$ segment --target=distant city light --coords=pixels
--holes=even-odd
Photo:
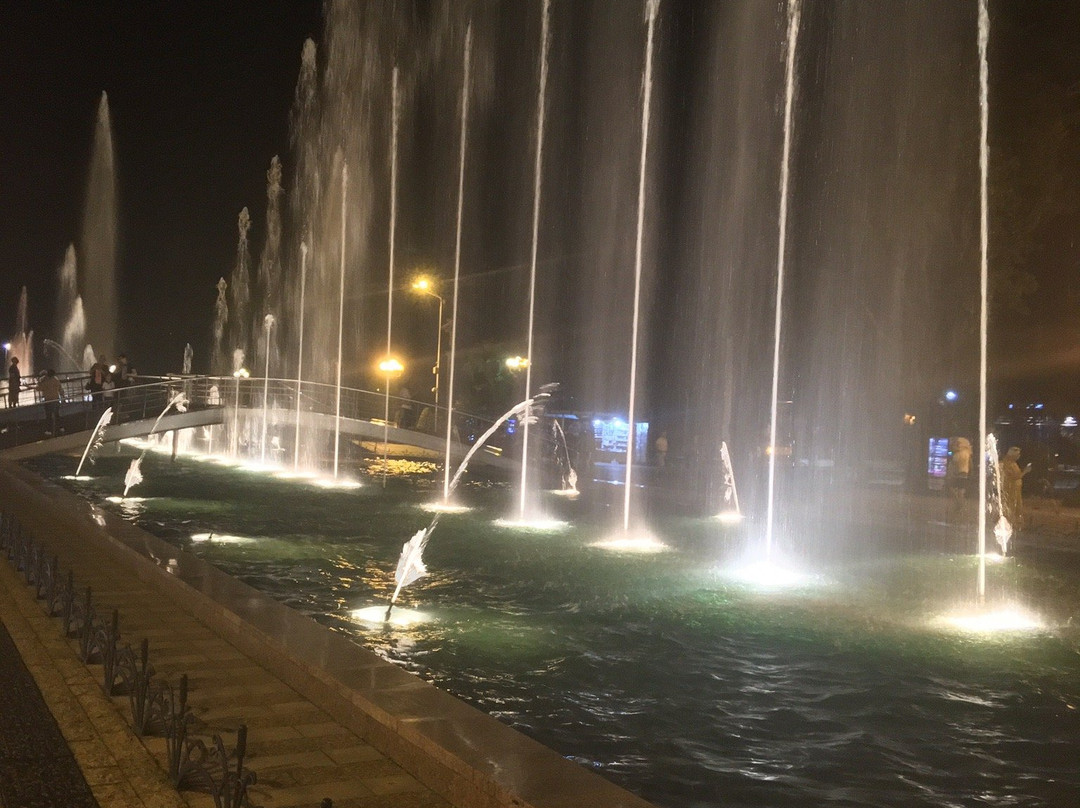
[[[944,396],[946,400],[951,402],[956,400],[958,397],[958,393],[954,390],[946,390]]]
[[[1076,427],[1078,423],[1076,418],[1070,415],[1065,417],[1062,423],[1062,426],[1067,427]]]
[[[527,358],[520,356],[514,356],[506,358],[505,363],[506,367],[511,370],[520,370],[529,366],[529,361]]]

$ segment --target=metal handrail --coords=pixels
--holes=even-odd
[[[137,376],[133,384],[93,394],[87,388],[88,373],[62,373],[62,412],[71,432],[92,428],[94,419],[107,407],[112,407],[114,422],[119,423],[157,417],[176,394],[182,392],[187,400],[186,410],[239,407],[250,410],[262,409],[264,399],[278,413],[296,411],[297,379],[191,375]],[[11,446],[38,440],[43,436],[44,408],[34,384],[35,399],[14,408],[0,409],[0,445]],[[437,436],[444,435],[448,408],[401,396],[390,396],[392,425],[397,414],[411,410],[417,421],[402,427]],[[386,393],[342,387],[340,402],[340,417],[383,424],[387,400]],[[301,412],[333,415],[338,408],[337,388],[331,384],[302,380],[299,391]],[[453,415],[456,428],[452,433],[457,441],[466,443],[489,426],[493,420],[455,409]]]

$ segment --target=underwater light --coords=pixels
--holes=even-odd
[[[494,524],[498,527],[536,531],[561,531],[569,528],[569,523],[565,521],[551,518],[545,518],[539,517],[530,519],[509,518],[502,518],[494,520]]]
[[[648,532],[640,531],[620,532],[608,538],[590,544],[589,547],[619,552],[626,552],[647,554],[665,552],[670,550],[671,548]]]
[[[548,489],[546,493],[568,499],[577,499],[580,495],[580,491],[575,488],[565,488],[561,489]]]
[[[319,487],[330,489],[355,489],[361,487],[360,481],[350,479],[318,478],[313,481]]]
[[[87,475],[65,475],[60,478],[65,480],[82,481],[89,481],[95,479],[91,476]]]
[[[125,496],[109,496],[104,499],[111,503],[117,504],[124,503],[136,503],[145,501],[150,498],[145,497]]]
[[[391,612],[389,621],[386,617],[387,605],[386,604],[352,610],[349,615],[354,621],[380,626],[406,627],[426,622],[430,622],[434,619],[431,614],[399,606],[395,606]]]
[[[745,564],[726,571],[726,575],[731,578],[754,588],[772,590],[793,588],[805,586],[814,580],[813,576],[795,569],[778,564],[772,561],[760,561],[752,563]]]
[[[743,515],[737,511],[725,511],[715,515],[714,519],[726,524],[736,524],[742,522],[743,518]]]
[[[1017,606],[1006,606],[1001,608],[978,610],[942,616],[935,619],[935,623],[973,633],[1015,632],[1040,630],[1045,627],[1043,621],[1035,615]]]
[[[256,538],[227,534],[220,534],[209,532],[191,534],[191,540],[194,542],[208,542],[224,544],[242,544],[255,542]]]
[[[453,503],[443,502],[430,502],[417,505],[422,509],[428,512],[447,513],[463,513],[473,510],[470,507]]]

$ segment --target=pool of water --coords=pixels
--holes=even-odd
[[[130,455],[104,454],[83,481],[66,480],[78,458],[46,457],[27,464],[362,644],[660,806],[1069,806],[1079,804],[1080,644],[1071,623],[1080,613],[1080,555],[1067,548],[1025,553],[987,568],[987,598],[992,606],[1019,603],[1047,621],[1040,630],[986,634],[958,630],[936,618],[974,600],[976,564],[956,531],[906,506],[904,519],[867,517],[866,531],[836,530],[843,542],[821,542],[800,555],[804,577],[785,587],[749,585],[730,573],[754,542],[752,526],[726,526],[712,519],[656,515],[649,528],[663,551],[632,552],[599,546],[616,515],[593,502],[548,499],[547,510],[569,522],[565,528],[528,530],[494,523],[512,507],[513,491],[506,484],[472,481],[458,492],[473,511],[443,515],[423,557],[430,574],[403,591],[399,608],[421,613],[416,624],[391,627],[354,618],[354,610],[386,606],[401,544],[433,518],[424,508],[440,488],[423,466],[349,490],[334,490],[182,458],[174,462],[151,453],[143,463],[144,480],[123,503],[106,501],[121,493]]]

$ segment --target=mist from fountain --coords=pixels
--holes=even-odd
[[[117,337],[117,244],[118,240],[116,176],[108,96],[103,92],[99,101],[84,207],[79,251],[82,281],[80,285],[85,323],[85,338],[98,353],[114,356]],[[83,346],[64,345],[70,349],[83,350]]]
[[[57,321],[61,328],[59,344],[55,343],[59,354],[57,358],[67,360],[71,366],[64,367],[59,361],[54,369],[61,372],[70,372],[87,369],[89,365],[81,365],[75,357],[81,355],[86,346],[86,326],[83,302],[78,290],[77,261],[75,245],[71,243],[66,250],[64,260],[58,269],[58,296]]]
[[[33,332],[29,327],[28,318],[28,297],[27,288],[23,286],[20,292],[16,311],[15,334],[7,341],[11,344],[7,352],[7,357],[19,357],[21,373],[24,377],[34,377]]]
[[[550,0],[543,0],[540,57],[540,73],[537,92],[536,111],[536,141],[534,153],[532,228],[528,296],[526,365],[525,370],[525,395],[527,400],[531,395],[531,378],[534,359],[534,344],[537,264],[541,200],[546,91],[548,75]],[[521,464],[519,514],[521,520],[526,520],[528,484],[530,420],[527,412],[522,435],[522,451]]]

